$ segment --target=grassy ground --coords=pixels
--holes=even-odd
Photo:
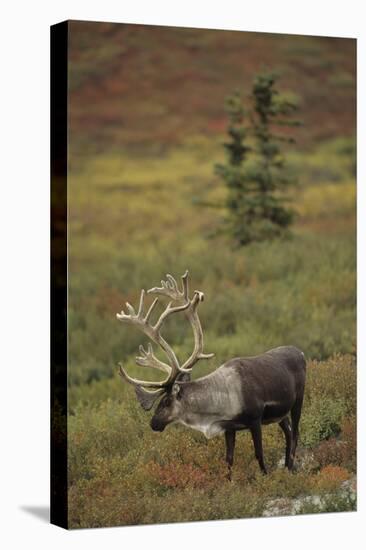
[[[354,41],[264,34],[204,31],[74,22],[70,33],[69,186],[69,385],[69,527],[82,527],[259,516],[268,514],[268,504],[276,498],[327,495],[322,505],[305,504],[298,512],[354,509],[355,500],[339,493],[341,485],[356,474],[355,280],[356,276],[354,119],[355,97]],[[133,361],[143,337],[115,319],[126,301],[136,305],[140,290],[156,285],[169,272],[178,278],[189,268],[193,286],[206,294],[200,310],[207,352],[215,352],[215,358],[197,366],[196,378],[205,374],[233,356],[257,354],[277,345],[294,344],[303,350],[308,360],[308,375],[296,474],[290,474],[277,465],[284,454],[283,435],[276,425],[264,428],[265,457],[271,473],[265,478],[259,472],[248,433],[239,434],[232,484],[226,481],[223,437],[208,441],[200,434],[175,425],[159,435],[149,428],[150,414],[138,407],[132,388],[118,378],[116,362],[122,361],[132,375],[143,375]],[[253,76],[264,65],[281,72],[280,90],[292,90],[300,97],[302,128],[297,131],[297,145],[287,151],[288,165],[299,184],[290,194],[297,217],[290,239],[235,249],[225,237],[211,238],[222,221],[223,211],[199,206],[200,201],[225,199],[225,189],[213,173],[214,164],[222,161],[225,126],[224,96],[238,87],[247,92]],[[192,335],[182,320],[174,318],[163,333],[182,359],[192,350]]]
[[[332,511],[330,504],[342,510],[354,509],[355,501],[339,495],[341,484],[352,477],[356,470],[355,397],[355,365],[353,356],[336,356],[324,362],[309,362],[307,388],[301,429],[301,439],[296,472],[291,474],[279,464],[284,455],[284,440],[282,432],[275,424],[264,429],[264,453],[270,472],[267,477],[261,474],[254,456],[250,436],[243,432],[238,437],[232,483],[225,479],[224,442],[222,437],[206,440],[203,435],[178,426],[173,427],[160,434],[153,433],[148,426],[150,414],[144,413],[137,404],[130,390],[115,379],[92,383],[89,387],[72,394],[72,399],[79,402],[69,420],[69,511],[71,527],[91,527],[146,523],[250,517],[261,516],[272,499],[310,495],[327,495],[328,509],[307,505],[302,512]]]

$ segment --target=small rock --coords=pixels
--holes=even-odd
[[[323,503],[327,498],[332,497],[334,493],[321,496],[319,495],[311,495],[299,497],[293,499],[285,498],[278,498],[269,500],[263,514],[264,517],[269,517],[285,515],[294,515],[300,513],[304,505],[309,505],[321,508]],[[339,494],[351,492],[351,493],[356,498],[356,476],[354,476],[350,479],[342,482],[337,492]]]

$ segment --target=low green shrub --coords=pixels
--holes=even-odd
[[[328,397],[313,399],[309,407],[304,410],[301,421],[301,441],[304,446],[311,447],[323,440],[339,434],[341,429],[341,421],[345,412],[345,404],[343,399],[334,400]]]

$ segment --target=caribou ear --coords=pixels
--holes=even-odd
[[[140,404],[145,411],[149,411],[153,406],[156,400],[167,390],[161,389],[154,391],[147,391],[142,388],[138,386],[135,386],[135,390],[136,396]]]
[[[178,383],[174,383],[172,389],[171,393],[173,396],[177,396],[179,394],[180,388],[179,384]]]

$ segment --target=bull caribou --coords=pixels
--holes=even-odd
[[[229,360],[208,375],[192,381],[190,375],[195,364],[200,360],[213,358],[214,353],[203,353],[203,333],[197,309],[204,298],[203,292],[195,290],[191,299],[189,296],[188,271],[182,277],[181,291],[175,279],[168,273],[167,280],[161,282],[161,287],[152,288],[146,292],[157,296],[144,314],[145,290],[141,291],[139,306],[137,311],[127,302],[127,314],[122,311],[116,317],[120,321],[134,326],[144,333],[151,341],[162,349],[166,357],[165,362],[157,358],[150,342],[146,349],[140,345],[140,355],[135,359],[138,366],[156,368],[167,376],[163,381],[149,381],[132,378],[119,362],[119,372],[123,379],[134,386],[138,401],[145,410],[150,410],[156,401],[160,399],[151,421],[151,428],[161,433],[169,424],[180,423],[201,432],[208,438],[224,433],[226,445],[226,460],[228,468],[228,479],[231,480],[236,432],[242,430],[250,430],[254,446],[255,456],[263,473],[267,473],[263,455],[262,440],[262,425],[278,423],[284,433],[286,444],[285,465],[289,470],[293,469],[299,431],[299,424],[304,393],[306,364],[303,352],[293,346],[281,346],[254,357],[237,357]],[[194,350],[182,365],[172,348],[161,334],[162,325],[170,316],[180,312],[185,314],[192,328],[194,337]],[[160,295],[170,300],[154,325],[150,320],[158,300]]]

